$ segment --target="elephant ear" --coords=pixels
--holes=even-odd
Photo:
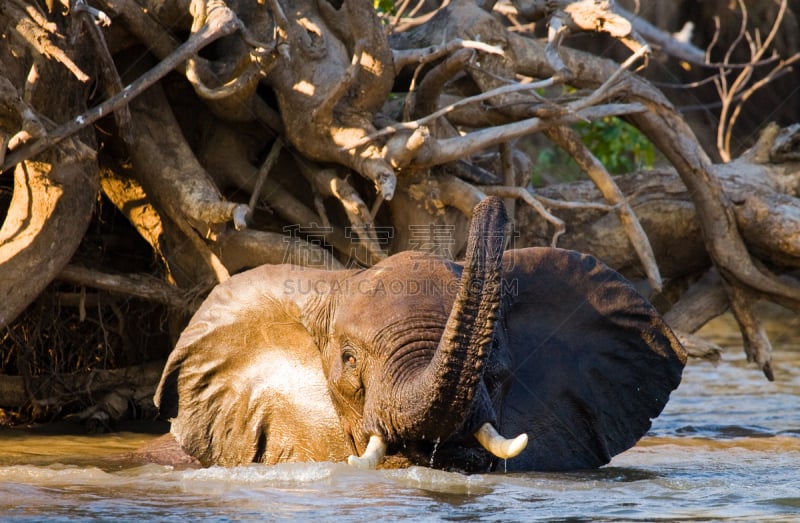
[[[186,451],[205,465],[235,466],[252,462],[274,463],[280,461],[341,461],[352,453],[332,404],[315,339],[301,322],[310,315],[305,304],[319,297],[313,291],[337,273],[284,266],[263,266],[237,275],[214,289],[189,322],[168,360],[154,399],[163,417],[171,419],[171,432]],[[302,282],[309,285],[305,288],[294,285]]]
[[[593,257],[562,249],[530,248],[507,252],[505,257],[503,327],[497,333],[499,346],[509,346],[511,359],[510,387],[500,414],[500,424],[505,434],[528,433],[530,443],[521,455],[507,462],[508,468],[514,470],[570,470],[599,467],[609,462],[611,457],[633,446],[650,428],[652,419],[659,415],[673,390],[679,385],[687,355],[674,335],[651,304],[638,293],[628,281]]]

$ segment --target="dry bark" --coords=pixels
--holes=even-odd
[[[389,47],[379,21],[371,5],[365,2],[346,1],[338,10],[325,3],[305,0],[291,3],[291,9],[286,9],[289,57],[283,57],[265,80],[274,90],[282,113],[288,141],[311,159],[341,163],[372,180],[379,194],[386,199],[392,199],[396,184],[394,171],[384,158],[380,148],[371,143],[351,149],[344,148],[375,130],[372,121],[374,114],[389,96],[394,78],[394,68]]]
[[[753,163],[745,157],[731,164],[714,165],[712,171],[719,180],[726,194],[734,202],[733,209],[738,227],[747,244],[763,263],[789,270],[800,269],[800,237],[797,226],[796,198],[800,189],[800,163]],[[705,271],[709,266],[710,260],[703,243],[697,212],[688,190],[674,169],[658,169],[614,178],[628,203],[632,207],[653,247],[658,265],[664,278],[680,278]],[[642,278],[644,274],[636,252],[628,246],[628,238],[617,216],[591,209],[560,210],[559,214],[570,226],[560,238],[559,245],[592,253],[633,278]],[[522,207],[517,214],[520,245],[548,245],[553,232],[552,226],[529,208]],[[592,202],[602,200],[602,193],[589,181],[548,186],[537,190],[537,194],[559,200]]]
[[[69,261],[82,239],[92,216],[98,185],[97,165],[93,148],[94,140],[91,134],[83,133],[61,147],[47,151],[30,160],[17,164],[13,171],[14,180],[13,195],[0,232],[0,318],[0,328],[7,326],[57,275]],[[56,59],[48,60],[38,57],[28,61],[27,77],[17,77],[16,90],[9,87],[15,78],[5,78],[1,104],[7,108],[1,120],[8,121],[1,133],[14,138],[4,141],[4,148],[27,138],[36,139],[27,130],[31,124],[38,123],[39,132],[52,121],[61,121],[86,108],[86,89],[82,74],[74,76],[90,62],[86,45],[78,44],[72,48],[55,53]],[[8,5],[9,15],[2,24],[26,38],[34,21]],[[34,47],[36,53],[49,53],[48,49],[56,49],[45,37],[46,48]],[[59,18],[54,22],[64,30],[65,20]],[[53,97],[53,89],[57,84],[60,96]]]

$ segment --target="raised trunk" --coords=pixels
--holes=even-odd
[[[436,352],[429,365],[414,381],[407,383],[399,395],[397,412],[407,418],[407,424],[398,425],[412,427],[412,437],[432,440],[445,439],[462,426],[469,412],[481,379],[493,337],[493,331],[500,302],[501,286],[501,265],[505,239],[506,212],[502,200],[489,196],[474,209],[468,242],[466,258],[458,293]]]

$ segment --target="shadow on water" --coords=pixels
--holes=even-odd
[[[774,432],[763,427],[743,425],[715,425],[691,425],[679,428],[675,430],[675,435],[688,436],[701,436],[706,435],[712,437],[725,439],[727,438],[766,437],[772,437],[776,435]]]

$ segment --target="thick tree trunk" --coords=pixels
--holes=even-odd
[[[800,164],[753,163],[743,159],[731,164],[716,165],[712,167],[733,207],[738,226],[749,248],[762,262],[791,269],[800,268],[800,218],[796,203],[800,181]],[[674,169],[658,169],[615,178],[638,217],[652,245],[663,276],[667,278],[680,278],[703,271],[710,266],[710,260],[704,246],[695,208],[688,192]],[[592,253],[613,267],[635,278],[642,278],[644,273],[616,214],[589,209],[558,210],[558,215],[568,223],[567,231],[559,238],[559,246]],[[517,245],[549,245],[554,228],[529,206],[517,209]],[[595,185],[588,182],[553,185],[536,190],[537,194],[559,200],[589,202],[602,202],[602,195]]]
[[[0,329],[5,327],[40,294],[70,260],[82,240],[92,216],[99,186],[98,169],[93,147],[94,139],[91,133],[82,133],[60,147],[41,154],[34,159],[18,164],[14,170],[13,196],[0,233]],[[59,63],[52,60],[30,62],[27,81],[24,91],[17,93],[17,105],[24,99],[29,111],[36,111],[40,120],[63,121],[86,108],[87,85],[75,78],[72,72]],[[91,54],[85,44],[77,44],[69,54],[77,61],[90,64]],[[13,97],[14,92],[4,91],[4,96]],[[16,132],[20,128],[4,130]]]

